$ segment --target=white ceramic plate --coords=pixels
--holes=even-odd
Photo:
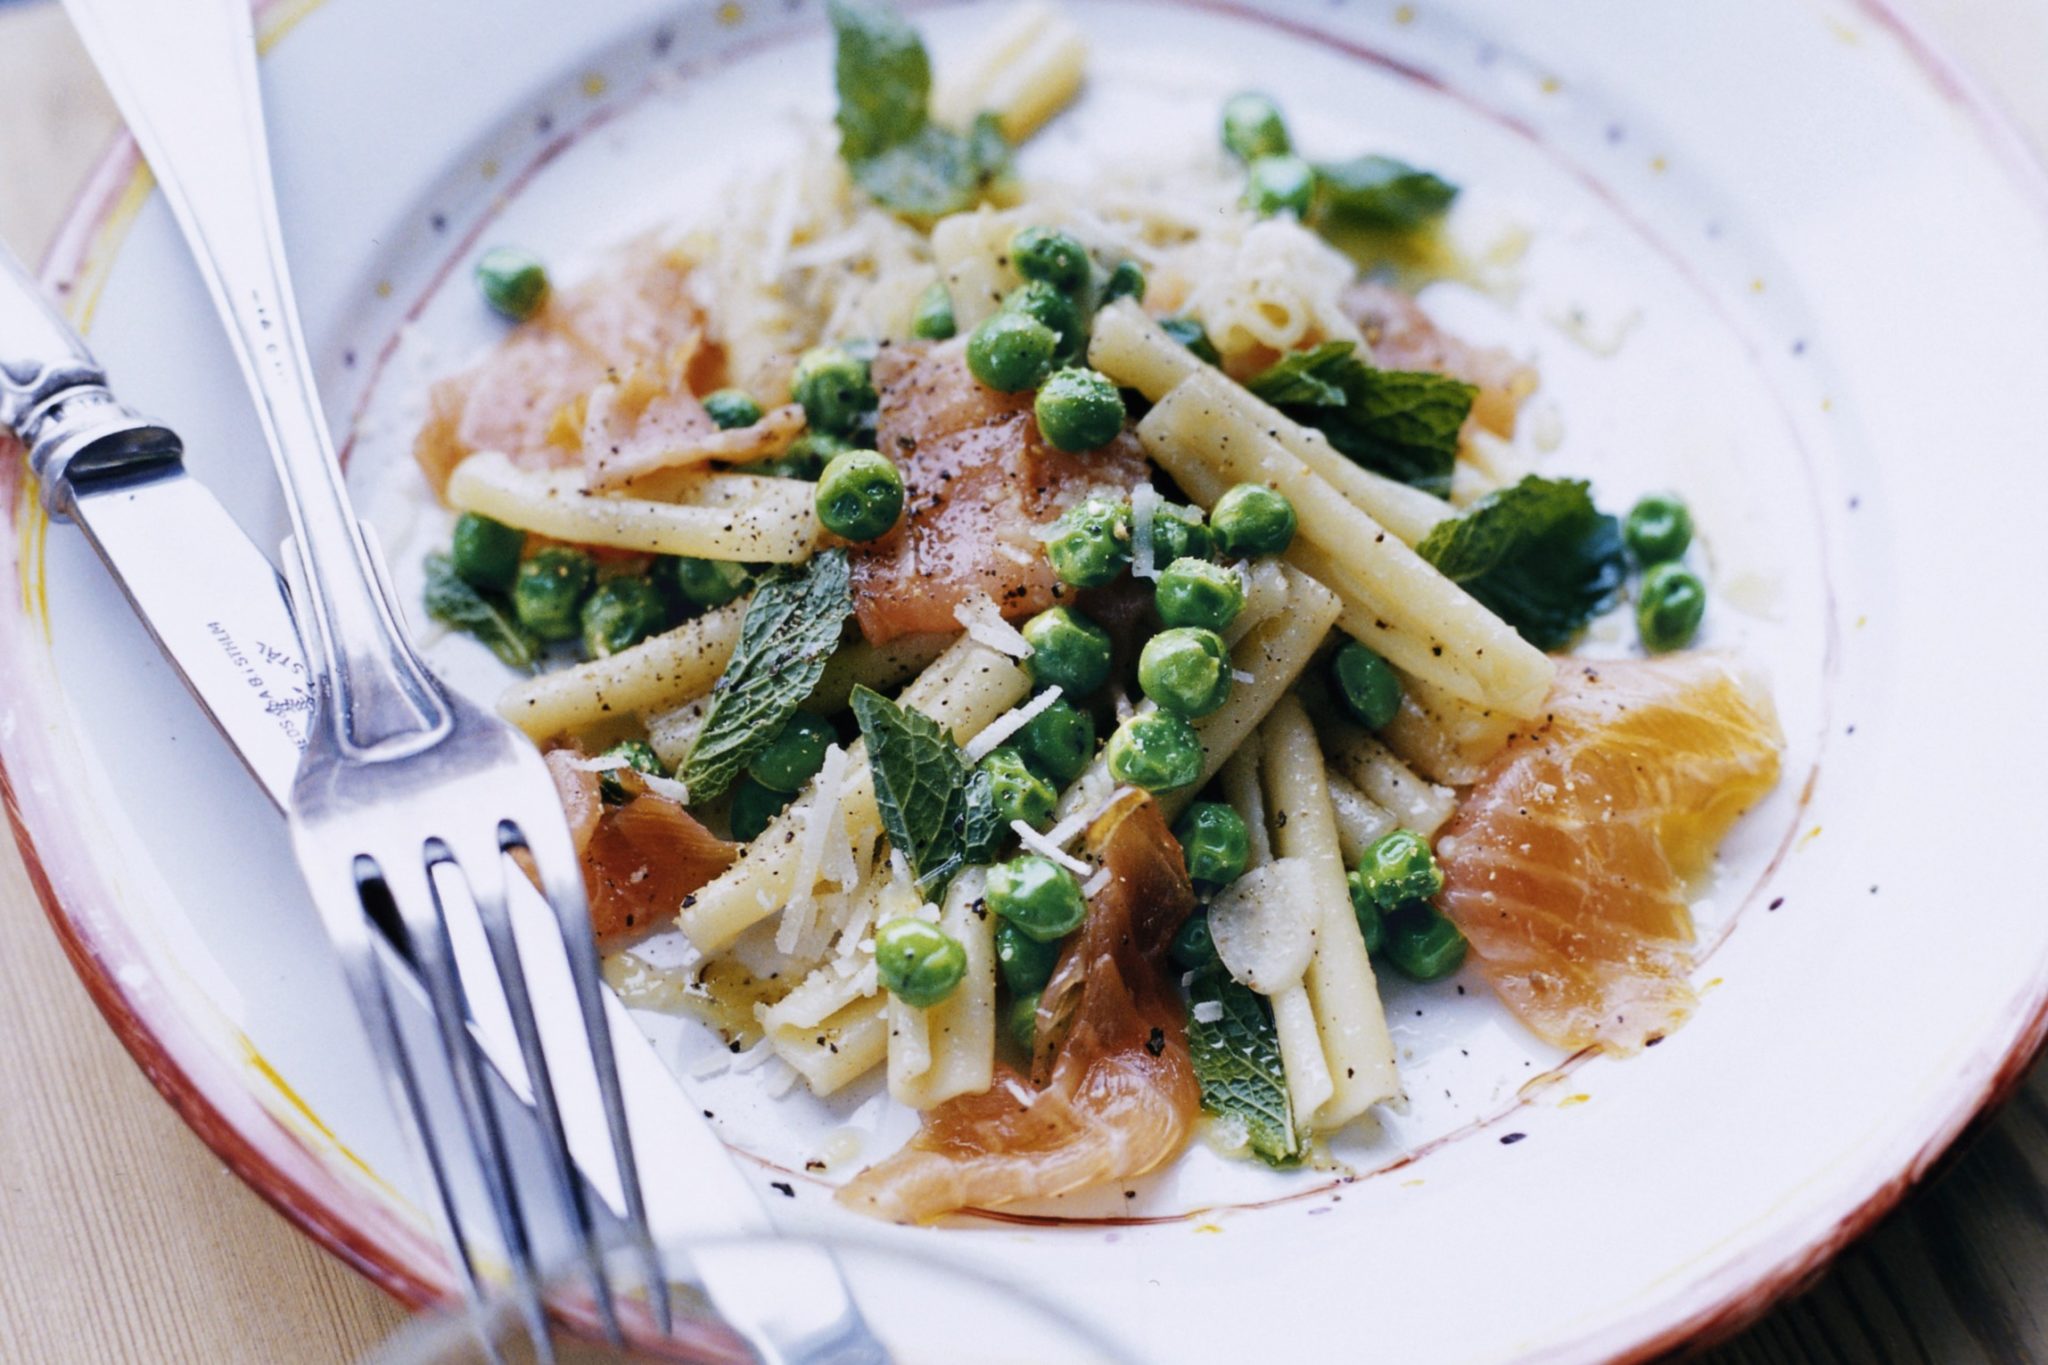
[[[1662,485],[1685,489],[1703,526],[1718,601],[1707,643],[1737,651],[1770,674],[1789,738],[1785,784],[1733,837],[1708,901],[1700,1015],[1653,1052],[1627,1063],[1561,1058],[1529,1040],[1471,978],[1389,994],[1412,1108],[1336,1144],[1326,1168],[1280,1175],[1197,1151],[1163,1176],[1008,1218],[886,1234],[1037,1288],[1148,1358],[1219,1359],[1260,1351],[1451,1360],[1638,1355],[1745,1320],[1885,1209],[2032,1055],[2043,1027],[2048,918],[2025,860],[2045,746],[2033,703],[2043,625],[2027,550],[2048,491],[2021,402],[2048,351],[2048,246],[2042,182],[2008,133],[1887,13],[1872,6],[1738,0],[1703,11],[1567,0],[1518,16],[1479,4],[1090,2],[1075,9],[1095,41],[1092,91],[1024,160],[1045,175],[1208,137],[1219,97],[1249,84],[1277,90],[1311,152],[1402,154],[1467,186],[1458,229],[1478,242],[1531,234],[1502,291],[1439,287],[1425,301],[1454,331],[1534,356],[1544,377],[1535,426],[1562,430],[1546,471],[1589,474],[1609,506]],[[601,246],[684,209],[787,139],[791,112],[830,113],[826,50],[817,4],[337,0],[271,8],[266,76],[284,217],[330,416],[351,441],[351,475],[401,574],[440,529],[405,465],[421,385],[497,335],[465,278],[479,245],[516,239],[570,275]],[[17,544],[0,614],[0,747],[11,811],[60,933],[112,1022],[193,1124],[259,1189],[369,1274],[415,1300],[440,1284],[401,1157],[275,821],[157,659],[78,538],[41,520],[13,462],[1,473]],[[184,432],[195,467],[266,544],[284,525],[229,356],[161,204],[117,151],[50,263],[124,395]],[[909,1129],[867,1099],[766,1101],[748,1076],[693,1080],[736,1148],[795,1175],[774,1212],[791,1227],[848,1229],[806,1162],[849,1126],[873,1158]],[[988,6],[919,9],[941,64],[989,20]],[[650,1017],[655,1038],[684,1069],[716,1043],[691,1025]],[[434,648],[452,678],[489,693],[488,658],[456,638]]]

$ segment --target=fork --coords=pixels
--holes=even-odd
[[[652,1316],[664,1336],[671,1330],[666,1280],[650,1232],[615,1065],[581,872],[552,783],[535,748],[507,724],[440,686],[408,641],[378,557],[352,510],[316,393],[281,246],[247,0],[68,0],[67,8],[161,185],[229,330],[285,490],[293,533],[289,555],[299,626],[316,681],[314,721],[287,812],[295,851],[369,1033],[393,1104],[435,1189],[434,1216],[473,1310],[481,1311],[488,1296],[451,1184],[450,1145],[427,1119],[420,1076],[400,1036],[371,942],[381,923],[395,926],[432,1003],[442,1055],[452,1075],[470,1157],[480,1174],[521,1315],[541,1359],[552,1358],[531,1218],[469,1029],[472,995],[501,992],[527,1073],[553,1200],[576,1239],[606,1336],[623,1342],[601,1225],[572,1161],[506,900],[523,853],[556,917],[604,1113],[629,1236],[638,1254]],[[464,983],[449,934],[450,917],[471,914],[488,944],[496,981]]]

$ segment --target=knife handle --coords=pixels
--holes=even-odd
[[[58,520],[67,517],[74,483],[135,475],[180,465],[183,447],[174,432],[149,421],[117,400],[107,387],[106,376],[81,337],[50,304],[6,245],[0,242],[0,429],[12,430],[28,449],[31,469],[41,483],[44,505]]]

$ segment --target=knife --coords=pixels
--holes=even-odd
[[[4,245],[0,243],[0,426],[22,439],[51,517],[78,525],[193,695],[280,811],[290,793],[312,704],[307,668],[285,588],[276,570],[205,487],[184,469],[180,438],[117,401],[85,343],[48,303]],[[654,1233],[664,1247],[773,1232],[761,1199],[772,1173],[744,1173],[613,993],[605,998],[634,1147],[647,1154],[639,1172]],[[830,1348],[861,1318],[829,1252],[785,1243],[767,1257],[757,1244],[692,1255],[696,1277],[731,1324],[768,1360],[803,1356],[792,1344]],[[514,877],[510,907],[573,1156],[589,1184],[616,1214],[623,1208],[620,1184],[555,919],[536,889]],[[472,1034],[510,1092],[528,1104],[532,1093],[502,995],[472,991]],[[487,945],[475,923],[449,926],[464,980],[496,981]],[[428,1018],[425,993],[398,949],[380,936],[378,951],[403,1007]]]

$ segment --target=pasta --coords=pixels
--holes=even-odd
[[[731,561],[802,562],[818,545],[820,529],[811,498],[785,480],[759,480],[739,499],[727,479],[716,483],[717,499],[703,506],[625,497],[591,497],[582,488],[582,475],[568,471],[542,472],[522,470],[502,455],[484,451],[461,462],[449,480],[447,495],[453,506],[520,529],[561,540],[646,553]]]
[[[1197,374],[1183,381],[1154,407],[1137,428],[1148,453],[1198,498],[1215,496],[1233,482],[1277,487],[1295,505],[1302,528],[1289,560],[1330,586],[1345,603],[1344,628],[1398,666],[1463,698],[1526,716],[1535,715],[1550,687],[1554,667],[1543,655],[1328,486],[1260,427],[1245,398],[1219,374]]]
[[[535,739],[547,739],[623,716],[648,713],[701,695],[711,690],[737,646],[747,603],[744,599],[708,613],[618,654],[526,680],[512,686],[499,701],[499,712]]]
[[[1349,900],[1321,751],[1306,713],[1297,699],[1284,697],[1261,729],[1261,768],[1273,815],[1275,852],[1306,862],[1318,913],[1315,942],[1305,984],[1333,1091],[1325,1103],[1307,1113],[1318,1128],[1332,1128],[1401,1093],[1392,1046],[1372,970]]]
[[[959,986],[942,1003],[922,1010],[892,998],[889,1004],[889,1081],[892,1097],[913,1108],[928,1109],[952,1097],[986,1090],[992,1081],[995,1044],[996,988],[994,925],[982,902],[984,873],[973,868],[956,879],[948,891],[939,925],[966,948],[967,965]]]
[[[1707,587],[1685,567],[1691,517],[1669,496],[1606,517],[1584,481],[1547,476],[1513,433],[1534,365],[1446,334],[1379,266],[1421,272],[1451,258],[1435,235],[1458,188],[1292,134],[1269,97],[1232,97],[1217,152],[1074,164],[1067,180],[1034,179],[1011,153],[1087,85],[1087,45],[1078,19],[1036,0],[988,24],[979,53],[933,74],[914,28],[881,1],[825,7],[838,39],[836,125],[793,118],[688,220],[635,240],[581,283],[501,249],[478,278],[488,304],[519,324],[473,369],[437,381],[416,447],[426,486],[459,516],[424,568],[426,608],[517,671],[498,704],[545,752],[582,864],[600,951],[659,934],[690,976],[652,988],[659,952],[633,960],[636,1005],[711,993],[737,1071],[857,1110],[916,1110],[920,1135],[841,1194],[855,1207],[908,1219],[1121,1186],[1169,1163],[1207,1114],[1220,1145],[1290,1168],[1314,1141],[1404,1097],[1380,974],[1483,999],[1482,983],[1548,1039],[1636,1048],[1659,1000],[1683,1017],[1684,878],[1777,776],[1769,700],[1700,659],[1560,667],[1555,658],[1628,591],[1645,653],[1678,651],[1700,628]]]

